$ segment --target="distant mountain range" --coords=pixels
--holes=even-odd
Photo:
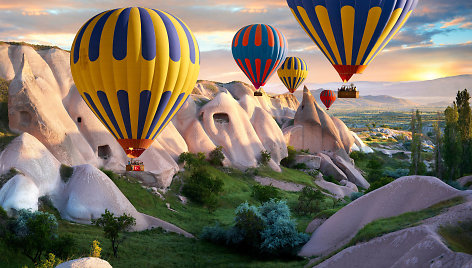
[[[407,109],[421,106],[420,104],[404,99],[390,96],[386,95],[380,95],[376,96],[370,95],[365,96],[361,96],[357,99],[337,99],[331,107],[334,108],[344,109],[367,108],[386,108]],[[317,90],[311,90],[311,93],[321,105],[320,94],[323,89],[319,89]],[[303,97],[303,91],[299,90],[294,93],[294,95],[300,102]]]
[[[399,82],[371,82],[363,81],[354,83],[360,92],[361,98],[356,101],[350,100],[343,100],[337,101],[336,105],[373,106],[378,106],[389,105],[403,107],[428,106],[443,107],[451,104],[455,97],[458,90],[462,90],[466,88],[472,91],[472,75],[468,74],[423,81]],[[315,94],[319,96],[320,89],[326,89],[337,90],[343,83],[330,83],[322,84],[310,83],[305,85]],[[267,92],[281,93],[287,90],[282,85],[270,87],[270,86],[264,88]],[[300,87],[295,94],[301,97],[303,87]]]

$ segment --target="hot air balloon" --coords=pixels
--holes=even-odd
[[[397,33],[408,19],[416,5],[418,0],[323,0],[287,0],[288,5],[298,22],[335,68],[344,82],[349,81],[353,74],[361,73]]]
[[[307,76],[308,72],[307,66],[306,62],[302,59],[297,57],[287,57],[280,67],[277,72],[280,79],[290,92],[294,93],[296,90],[303,82]]]
[[[254,24],[243,27],[239,30],[234,37],[232,43],[232,53],[236,63],[253,84],[256,89],[258,89],[265,84],[280,65],[285,57],[287,50],[287,42],[283,34],[273,26],[262,24]],[[254,96],[262,96],[261,92],[255,91]]]
[[[334,91],[330,90],[323,90],[320,94],[320,98],[324,105],[326,106],[327,110],[329,110],[330,106],[333,104],[336,99],[336,95],[335,95]]]
[[[139,157],[167,125],[186,100],[195,84],[199,73],[199,51],[197,42],[187,25],[180,19],[168,13],[159,10],[137,7],[116,9],[103,12],[88,20],[78,32],[73,43],[70,55],[72,75],[78,90],[86,103],[102,123],[115,138],[130,158]]]

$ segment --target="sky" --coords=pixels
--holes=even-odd
[[[249,82],[233,60],[230,47],[234,34],[243,26],[255,23],[267,23],[281,30],[288,40],[289,48],[288,56],[296,56],[304,58],[310,68],[306,83],[327,83],[341,80],[334,69],[295,20],[285,0],[142,0],[138,1],[108,0],[0,0],[0,41],[21,41],[38,44],[56,45],[69,51],[75,35],[79,28],[90,18],[100,12],[118,7],[139,6],[159,9],[170,13],[184,20],[193,32],[199,44],[201,52],[201,68],[199,79],[227,82],[235,80]],[[362,75],[355,76],[351,81],[418,81],[465,74],[472,74],[472,0],[419,0],[418,6],[404,27],[377,58],[369,66]],[[268,83],[269,86],[276,86],[282,82],[274,75]]]

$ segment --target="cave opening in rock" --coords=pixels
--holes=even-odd
[[[20,111],[19,114],[20,120],[20,124],[23,126],[27,127],[31,124],[32,118],[31,114],[29,112],[25,111]]]
[[[98,146],[98,157],[102,159],[108,159],[111,155],[111,149],[109,145],[101,145],[103,146]]]
[[[82,121],[81,117],[78,117],[77,120],[78,123],[81,123]]]
[[[218,123],[229,123],[229,118],[228,114],[224,113],[215,113],[213,116],[214,121]]]

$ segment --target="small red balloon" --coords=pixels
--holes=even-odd
[[[326,106],[327,110],[329,110],[330,106],[333,104],[336,99],[336,95],[335,95],[334,91],[330,90],[325,90],[320,93],[320,98],[324,105]]]

